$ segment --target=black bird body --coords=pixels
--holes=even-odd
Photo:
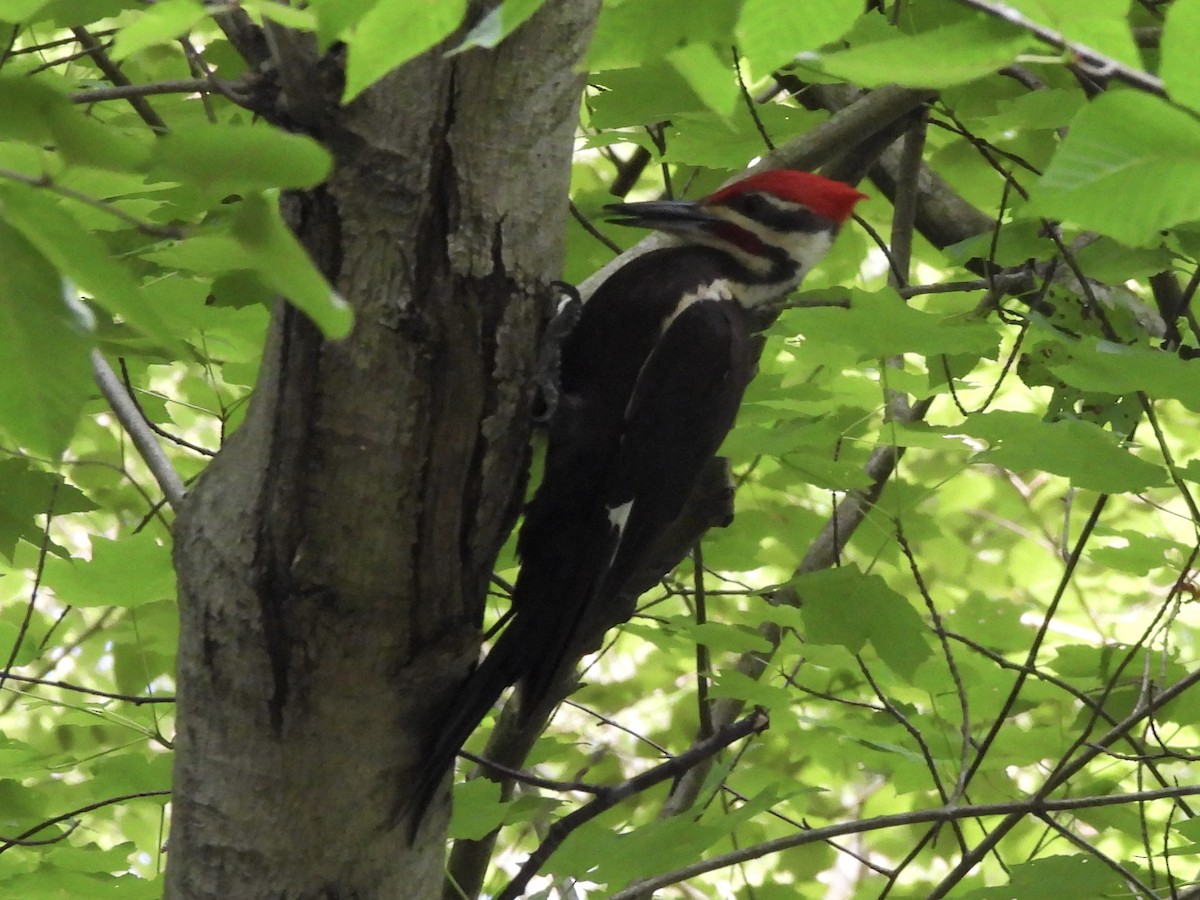
[[[862,195],[845,185],[801,172],[767,172],[692,204],[636,203],[612,206],[629,224],[653,225],[676,235],[677,244],[638,256],[614,272],[592,296],[562,347],[560,397],[551,421],[542,482],[527,508],[517,543],[522,566],[513,591],[513,618],[486,657],[463,684],[407,801],[414,831],[459,748],[508,686],[518,682],[523,715],[541,707],[562,671],[589,648],[583,643],[632,614],[632,599],[622,608],[621,591],[645,560],[657,536],[678,517],[699,476],[731,428],[754,366],[748,308],[786,294],[828,248],[838,227]]]

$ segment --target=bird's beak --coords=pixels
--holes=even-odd
[[[676,233],[686,233],[704,229],[720,221],[699,202],[687,201],[647,201],[605,205],[605,210],[615,216],[609,220],[615,224],[656,229]]]

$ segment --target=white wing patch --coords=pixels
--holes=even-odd
[[[672,312],[665,318],[660,333],[665,333],[675,319],[691,305],[700,301],[733,301],[734,297],[730,283],[727,279],[722,278],[699,286],[694,291],[684,294]]]
[[[627,523],[634,501],[630,500],[625,503],[612,507],[606,507],[609,521],[618,531],[618,543]]]

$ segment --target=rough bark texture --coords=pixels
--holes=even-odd
[[[246,421],[214,461],[178,519],[176,553],[182,609],[175,783],[167,895],[174,898],[424,898],[441,894],[444,803],[411,848],[396,814],[409,774],[442,705],[477,655],[479,618],[493,560],[511,522],[524,468],[531,368],[549,280],[559,275],[570,156],[581,80],[576,72],[597,3],[562,1],[548,5],[498,48],[445,59],[441,48],[411,63],[344,109],[334,108],[314,60],[277,58],[287,91],[312,91],[293,108],[336,155],[335,170],[324,187],[293,199],[289,211],[302,239],[357,313],[356,328],[346,341],[326,342],[304,317],[284,305],[276,311],[256,393]],[[293,45],[274,40],[277,56]]]

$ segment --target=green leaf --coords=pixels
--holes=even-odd
[[[665,57],[708,108],[725,117],[731,115],[739,98],[739,90],[730,61],[722,60],[711,47],[705,44],[694,44],[669,53]]]
[[[1128,892],[1119,876],[1099,860],[1091,856],[1064,856],[1046,857],[1015,865],[1011,870],[1010,880],[1007,885],[979,889],[963,895],[966,900],[1010,900],[1015,897],[1025,900],[1061,900],[1065,897],[1105,897]]]
[[[378,0],[309,0],[308,8],[316,13],[318,21],[317,32],[322,48],[326,48],[336,40],[350,38],[350,31],[376,4]]]
[[[333,289],[313,264],[310,258],[283,222],[275,201],[259,194],[247,196],[239,205],[232,224],[232,233],[239,241],[245,257],[264,282],[276,290],[307,315],[329,338],[346,337],[353,324],[353,313],[350,307]]]
[[[163,319],[143,298],[129,270],[114,259],[108,249],[97,237],[86,230],[46,192],[19,184],[0,184],[0,215],[65,276],[94,298],[96,302],[130,326],[165,346],[172,345],[177,338]]]
[[[0,422],[11,440],[44,457],[57,458],[67,446],[84,404],[94,391],[88,354],[91,343],[68,306],[61,280],[49,262],[23,235],[0,219],[0,332],[4,337],[0,341]],[[0,541],[0,550],[11,556],[13,543]]]
[[[619,69],[607,71],[593,78],[595,83],[606,89],[592,101],[592,124],[600,129],[659,122],[685,112],[704,113],[709,112],[702,101],[676,68],[663,61],[657,61],[636,69]]]
[[[705,645],[714,653],[735,652],[769,652],[771,648],[769,642],[754,630],[741,625],[716,622],[697,623],[693,620],[685,617],[672,617],[671,624],[690,636],[696,643]]]
[[[991,352],[999,344],[999,336],[994,325],[975,319],[924,312],[907,305],[893,289],[886,288],[873,292],[853,289],[849,308],[823,307],[789,310],[786,316],[786,324],[803,334],[807,342],[840,344],[858,350],[863,358],[873,359],[911,352],[928,356],[945,353],[972,353],[983,355]]]
[[[318,27],[318,17],[313,11],[292,6],[276,0],[242,0],[240,5],[249,13],[259,15],[266,19],[292,29],[315,31]]]
[[[718,672],[710,689],[710,696],[714,698],[735,698],[766,709],[786,711],[794,700],[787,689],[753,678],[741,672],[732,669]]]
[[[20,22],[30,20],[44,7],[48,4],[50,0],[5,0],[0,8],[0,18],[8,22]]]
[[[862,11],[864,5],[856,0],[824,0],[820,3],[799,4],[791,0],[744,0],[735,33],[738,50],[752,62],[756,74],[764,75],[791,61],[801,52],[815,49],[840,37],[852,26]]]
[[[646,63],[656,62],[672,50],[702,42],[728,46],[737,21],[740,3],[735,0],[706,0],[702,4],[689,0],[628,0],[622,3],[605,3],[602,7],[589,49],[586,69],[595,72],[616,69],[638,67]]]
[[[43,539],[43,528],[34,521],[45,514],[59,515],[97,509],[96,505],[75,487],[65,483],[61,476],[54,473],[34,470],[20,459],[0,459],[0,483],[4,489],[0,493],[0,554],[12,561],[16,540],[21,539],[38,546]],[[0,343],[0,349],[7,343],[23,343],[21,333],[7,329],[8,341]],[[0,421],[7,421],[9,417],[0,399]],[[0,375],[0,398],[8,393]],[[0,362],[0,371],[13,368]],[[0,249],[11,264],[13,258]],[[56,374],[61,375],[61,364],[56,370]],[[0,282],[5,277],[0,273]],[[0,294],[0,305],[4,298]]]
[[[175,596],[175,582],[169,547],[157,541],[147,531],[114,541],[97,536],[92,536],[92,556],[91,560],[73,559],[49,559],[45,567],[46,582],[63,602],[78,607],[112,606],[131,607]]]
[[[546,0],[504,0],[500,4],[491,10],[469,31],[460,44],[446,55],[453,56],[472,48],[493,48],[535,13]]]
[[[1075,486],[1104,493],[1121,493],[1167,484],[1167,477],[1163,468],[1141,459],[1119,446],[1118,439],[1095,424],[1078,420],[1046,421],[1034,414],[1006,411],[997,411],[969,417],[956,431],[989,441],[993,448],[981,455],[978,460],[1004,466],[1016,472],[1038,469],[1068,478]]]
[[[1061,362],[1048,361],[1048,366],[1054,374],[1068,384],[1084,390],[1121,395],[1141,391],[1156,399],[1175,399],[1191,410],[1200,412],[1200,364],[1193,360],[1183,360],[1174,354],[1148,348],[1117,344],[1104,340],[1088,339],[1071,344]]]
[[[1200,44],[1200,3],[1173,3],[1167,11],[1167,18],[1161,41],[1161,60],[1160,74],[1172,99],[1200,112],[1200,70],[1196,65],[1196,49]]]
[[[856,654],[869,642],[883,661],[895,672],[911,682],[918,667],[933,654],[927,643],[925,624],[906,598],[895,591],[878,575],[865,575],[852,566],[843,567],[801,576],[792,583],[802,599],[801,609],[806,627],[805,638],[810,643],[839,645]]]
[[[199,0],[158,0],[160,1],[142,11],[139,17],[118,31],[112,51],[112,56],[115,60],[120,61],[145,48],[173,41],[207,16],[204,6]]]
[[[150,175],[161,181],[174,181],[193,189],[200,188],[209,198],[220,199],[230,194],[275,188],[308,188],[320,183],[330,171],[331,157],[321,145],[307,136],[289,133],[263,124],[247,125],[204,124],[175,127],[171,133],[155,141]]]
[[[350,42],[343,102],[347,103],[392,70],[429,49],[450,35],[463,19],[467,6],[465,0],[441,0],[434,4],[411,0],[379,0],[359,21]]]
[[[891,39],[852,47],[843,51],[815,57],[824,72],[866,86],[877,86],[890,83],[929,88],[943,88],[981,78],[1012,62],[1029,41],[1029,37],[1012,26],[989,17],[980,16],[913,35],[901,35]]]
[[[1030,202],[1021,212],[1054,218],[1106,234],[1124,243],[1139,246],[1154,240],[1159,230],[1200,218],[1200,182],[1195,177],[1195,161],[1200,155],[1200,122],[1162,100],[1136,91],[1109,90],[1086,105],[1074,119],[1069,132],[1041,179],[1032,186]]]
[[[1084,46],[1133,68],[1140,68],[1141,60],[1126,16],[1129,8],[1127,0],[1012,0],[1008,5],[1024,13],[1028,18],[1061,34],[1069,41]]]
[[[453,791],[453,803],[449,834],[453,839],[480,840],[503,823],[508,804],[501,802],[499,783],[480,776],[455,785]]]
[[[1111,540],[1107,546],[1089,547],[1087,556],[1100,565],[1113,570],[1143,576],[1170,564],[1173,556],[1179,557],[1187,552],[1186,547],[1177,541],[1129,530],[1105,531],[1101,536]]]

